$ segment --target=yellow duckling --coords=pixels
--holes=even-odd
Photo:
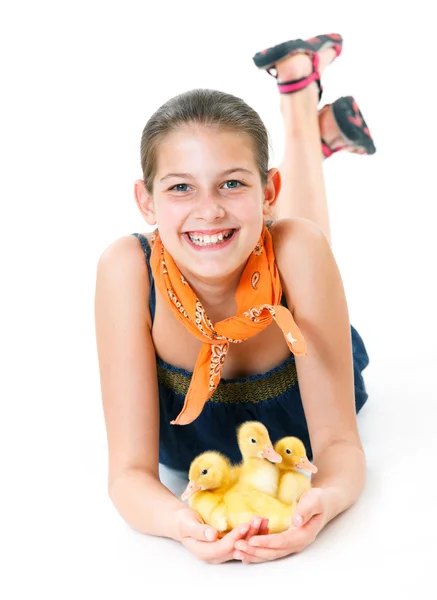
[[[255,490],[248,492],[239,492],[236,488],[236,482],[235,478],[238,471],[233,469],[227,458],[217,452],[209,451],[200,455],[192,462],[189,472],[189,482],[181,497],[184,500],[189,499],[189,505],[200,514],[204,522],[214,527],[222,535],[244,523],[249,523],[252,517],[260,515],[269,518],[269,531],[274,534],[290,527],[295,506],[286,505],[269,495]]]
[[[243,457],[243,464],[233,467],[227,458],[218,452],[210,451],[200,454],[190,465],[188,485],[182,495],[183,500],[189,499],[189,505],[200,514],[204,522],[214,527],[222,534],[243,523],[248,523],[253,516],[260,515],[269,519],[269,532],[274,533],[280,532],[290,527],[293,514],[297,504],[285,504],[266,492],[258,490],[258,485],[273,492],[277,489],[278,473],[274,464],[270,463],[264,456],[277,460],[281,458],[275,453],[266,429],[261,423],[251,422],[239,430],[239,442]],[[248,440],[251,446],[246,447]],[[274,485],[270,485],[273,479]]]
[[[296,470],[297,468],[312,473],[317,473],[318,469],[307,459],[305,446],[299,438],[293,437],[284,437],[275,444],[275,451],[282,457],[282,461],[278,465],[279,474],[278,499],[289,504],[299,500],[303,493],[310,489],[312,486],[310,478]]]
[[[235,483],[237,471],[233,471],[231,464],[227,458],[218,452],[209,451],[201,454],[192,461],[189,471],[189,482],[181,497],[183,501],[189,498],[189,505],[200,514],[205,523],[209,524],[222,533],[229,530],[227,518],[227,508],[223,501],[224,494]]]
[[[297,503],[290,504],[286,504],[268,494],[255,489],[244,491],[238,491],[237,486],[233,486],[224,494],[224,503],[226,506],[226,516],[228,527],[231,529],[243,523],[249,523],[253,516],[259,516],[269,519],[268,527],[270,533],[279,533],[289,528],[292,524],[292,518],[297,507]]]
[[[240,426],[237,433],[238,443],[243,459],[242,463],[235,469],[239,469],[237,482],[225,494],[224,501],[228,509],[227,514],[228,525],[232,528],[242,523],[249,522],[253,516],[258,515],[269,519],[269,532],[278,533],[290,527],[294,511],[297,505],[286,505],[276,498],[278,486],[279,473],[274,463],[280,462],[282,460],[279,454],[275,452],[267,429],[261,422],[249,421]]]
[[[282,458],[274,449],[267,429],[262,423],[255,421],[247,421],[240,426],[237,433],[238,443],[243,460],[239,467],[239,474],[237,486],[238,490],[242,492],[255,489],[275,497],[277,494],[279,473],[274,463],[280,463]]]

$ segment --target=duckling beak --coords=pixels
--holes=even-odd
[[[300,459],[298,465],[297,463],[297,468],[312,473],[316,473],[318,472],[318,468],[308,460],[306,456],[301,458]]]
[[[194,481],[190,481],[181,496],[181,499],[184,500],[188,499],[190,497],[195,493],[201,490],[201,486],[197,485],[196,485]]]
[[[264,458],[268,460],[273,463],[278,463],[282,462],[282,456],[276,452],[273,448],[273,446],[266,446],[261,453],[262,458]]]

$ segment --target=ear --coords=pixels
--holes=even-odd
[[[276,203],[280,193],[282,185],[280,172],[277,168],[273,168],[268,171],[268,180],[266,186],[264,190],[263,211],[263,215],[269,215],[272,211]]]
[[[146,189],[144,180],[136,180],[134,186],[134,194],[137,205],[147,224],[152,226],[157,224],[154,208],[153,199]]]

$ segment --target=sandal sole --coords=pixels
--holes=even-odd
[[[364,149],[369,156],[377,151],[375,146],[367,124],[354,98],[350,96],[346,97],[342,97],[337,100],[331,105],[332,113],[339,129],[344,137],[351,145],[360,147]]]
[[[269,48],[257,53],[253,57],[253,61],[258,68],[263,69],[272,68],[280,60],[299,52],[310,54],[317,52],[330,46],[338,46],[337,57],[341,53],[343,41],[342,37],[338,34],[319,35],[309,40],[304,40],[300,39],[287,41]]]

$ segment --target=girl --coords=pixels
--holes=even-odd
[[[285,150],[282,167],[268,169],[268,135],[259,115],[241,99],[215,90],[194,90],[170,99],[148,120],[141,139],[142,180],[135,181],[135,201],[147,224],[158,227],[152,235],[135,234],[120,238],[104,251],[98,263],[95,308],[98,356],[109,453],[108,493],[120,514],[133,528],[148,534],[173,538],[202,560],[215,564],[237,558],[244,563],[268,561],[304,549],[329,521],[357,501],[365,482],[365,458],[357,428],[356,415],[368,398],[361,373],[369,361],[361,338],[350,322],[341,278],[331,248],[328,210],[321,161],[340,149],[370,154],[375,151],[369,131],[354,100],[350,96],[316,111],[322,92],[320,79],[326,66],[342,53],[342,37],[332,34],[305,41],[293,40],[255,54],[254,63],[277,79],[285,130]],[[187,471],[192,460],[205,449],[219,450],[235,462],[241,458],[236,443],[236,427],[246,420],[258,420],[267,425],[272,441],[291,434],[301,438],[318,468],[312,487],[300,500],[293,529],[269,536],[266,519],[256,518],[219,539],[215,530],[203,523],[199,515],[171,493],[159,480],[158,463]]]

